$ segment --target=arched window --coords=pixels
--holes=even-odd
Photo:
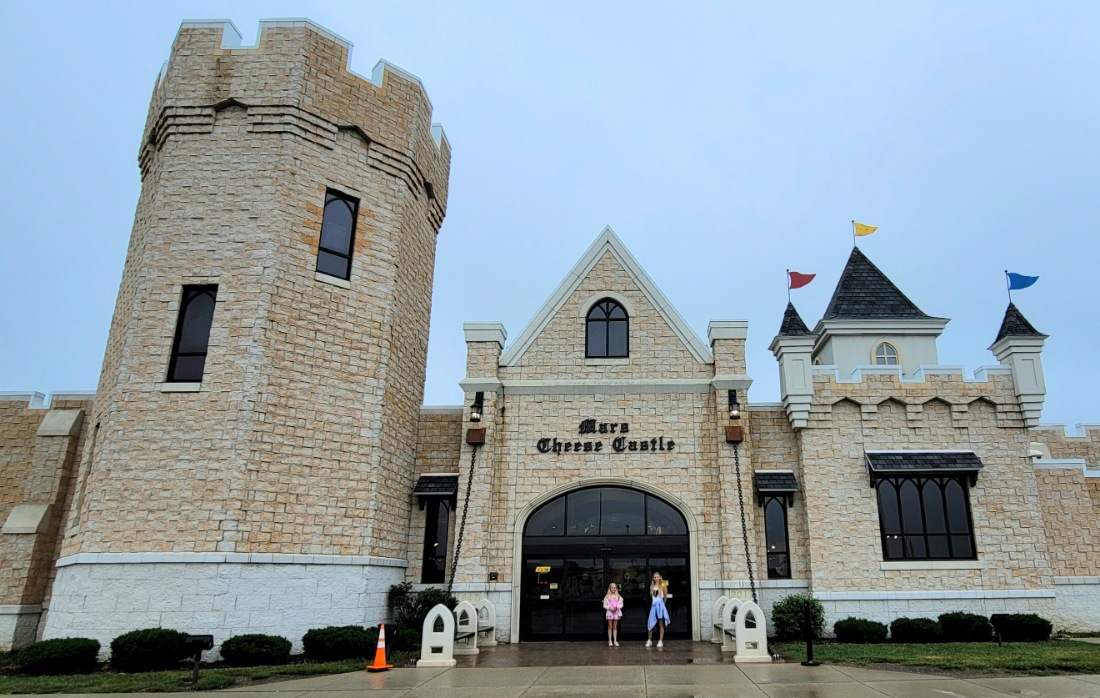
[[[891,344],[886,342],[882,342],[875,348],[874,361],[875,365],[898,365],[899,361],[897,349]]]
[[[613,487],[594,487],[572,491],[545,503],[530,516],[524,530],[524,537],[597,536],[682,536],[688,534],[687,524],[682,514],[669,504],[654,496],[635,490]]]
[[[617,302],[609,298],[605,298],[594,305],[588,312],[586,322],[586,358],[623,358],[629,356],[628,328],[629,320],[625,309]]]

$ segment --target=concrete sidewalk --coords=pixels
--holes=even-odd
[[[540,667],[423,669],[403,668],[375,674],[363,672],[309,678],[217,692],[160,694],[167,696],[204,696],[272,698],[378,698],[427,696],[433,698],[525,698],[573,696],[594,696],[610,698],[713,696],[748,698],[983,698],[998,696],[1028,696],[1036,698],[1100,698],[1100,675],[967,679],[833,666],[807,667],[789,664],[736,665],[562,666]],[[129,694],[106,694],[110,696],[133,696]]]

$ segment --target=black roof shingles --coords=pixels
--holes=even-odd
[[[867,452],[866,456],[871,470],[876,473],[897,472],[964,471],[969,472],[980,470],[983,466],[980,459],[974,452],[914,451],[904,452]]]
[[[897,288],[858,248],[854,247],[822,320],[853,319],[923,319],[931,317],[922,311]]]
[[[458,482],[458,475],[421,475],[418,480],[414,489],[414,494],[421,497],[428,496],[434,496],[438,497],[453,496],[457,494]]]
[[[1030,322],[1023,315],[1014,304],[1010,302],[1006,310],[1005,315],[995,341],[996,342],[1008,336],[1022,336],[1047,337],[1032,326]]]
[[[793,472],[775,471],[755,471],[754,476],[755,486],[758,492],[794,492],[798,490],[797,482]]]
[[[810,331],[791,302],[788,302],[778,334],[780,336],[800,336],[811,335]]]

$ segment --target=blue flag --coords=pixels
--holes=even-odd
[[[1039,278],[1038,276],[1027,276],[1015,273],[1006,272],[1009,283],[1009,290],[1019,290],[1027,288],[1034,284]]]

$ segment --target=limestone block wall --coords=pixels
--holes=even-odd
[[[1054,571],[1057,600],[1051,619],[1057,627],[1072,631],[1094,631],[1100,628],[1100,536],[1096,525],[1100,512],[1100,425],[1081,425],[1073,435],[1061,425],[1045,425],[1031,430],[1031,441],[1045,447],[1050,456],[1035,460],[1035,469],[1043,510],[1044,527],[1051,547],[1051,563]]]
[[[524,353],[520,362],[513,366],[501,366],[499,375],[502,380],[549,380],[567,378],[577,380],[602,380],[652,378],[713,378],[713,366],[701,363],[695,359],[616,258],[609,253],[605,253],[535,340]],[[585,359],[585,318],[592,304],[604,297],[607,291],[612,289],[629,303],[627,310],[630,315],[630,357],[626,359]]]
[[[417,433],[424,379],[436,234],[445,213],[450,151],[442,132],[431,124],[431,105],[418,79],[382,63],[369,80],[346,71],[349,44],[307,21],[263,23],[257,48],[232,47],[225,24],[184,24],[154,92],[139,158],[143,184],[92,420],[101,427],[94,456],[83,471],[63,553],[72,560],[59,575],[85,579],[82,554],[128,554],[150,563],[149,580],[171,572],[139,556],[160,553],[323,555],[400,562],[397,582],[404,578]],[[165,384],[182,288],[186,284],[217,284],[218,292],[203,380],[189,385]],[[347,281],[315,272],[325,193],[330,188],[359,199],[350,277]],[[50,612],[59,618],[79,610],[82,596],[69,584]],[[115,614],[115,630],[134,627],[125,614]],[[156,610],[175,610],[176,601],[168,600]]]
[[[917,601],[941,591],[982,590],[999,598],[1022,594],[1027,598],[1053,598],[1053,580],[1037,482],[1027,453],[1028,443],[1008,372],[993,368],[982,380],[964,381],[957,371],[927,374],[916,381],[900,381],[896,371],[871,371],[852,382],[838,381],[834,373],[815,371],[815,394],[809,427],[800,433],[802,453],[812,590],[824,599],[878,603],[885,593],[911,593]],[[985,465],[969,495],[978,560],[941,564],[922,562],[883,562],[877,502],[869,480],[864,454],[865,450],[973,450]]]
[[[222,48],[223,26],[182,26],[165,72],[154,93],[141,154],[143,185],[95,410],[102,436],[80,509],[74,515],[65,552],[240,552],[404,556],[416,436],[423,381],[436,233],[445,209],[450,146],[433,138],[428,98],[417,80],[393,68],[377,71],[372,83],[346,71],[347,44],[311,24],[298,22],[265,24],[256,49]],[[163,385],[183,284],[217,283],[218,296],[204,378],[196,392],[167,392]],[[350,283],[314,274],[326,186],[360,198]]]
[[[417,476],[426,473],[458,473],[460,465],[459,461],[463,436],[462,425],[463,407],[423,407],[420,412],[420,416],[415,461],[415,472]],[[409,511],[406,581],[416,584],[420,582],[422,567],[422,551],[425,521],[425,511],[421,510],[416,497],[410,494],[407,498]],[[452,512],[449,541],[454,542],[456,519]]]
[[[82,446],[89,430],[83,416],[91,404],[90,395],[56,395],[48,409],[43,406],[40,395],[0,395],[0,523],[3,527],[0,537],[0,649],[10,649],[28,644],[37,638],[41,614],[50,604],[50,586],[54,576],[62,526],[73,492],[72,486]]]
[[[788,506],[788,537],[790,552],[791,580],[807,580],[809,576],[809,560],[806,518],[806,498],[799,438],[791,427],[783,406],[755,406],[749,411],[753,446],[753,470],[765,470],[786,469],[793,470],[800,489],[795,494],[793,504]],[[765,580],[767,575],[765,526],[762,511],[756,501],[754,491],[752,505],[758,512],[756,527],[752,533],[756,546],[754,552],[754,562],[758,565],[760,578]]]

